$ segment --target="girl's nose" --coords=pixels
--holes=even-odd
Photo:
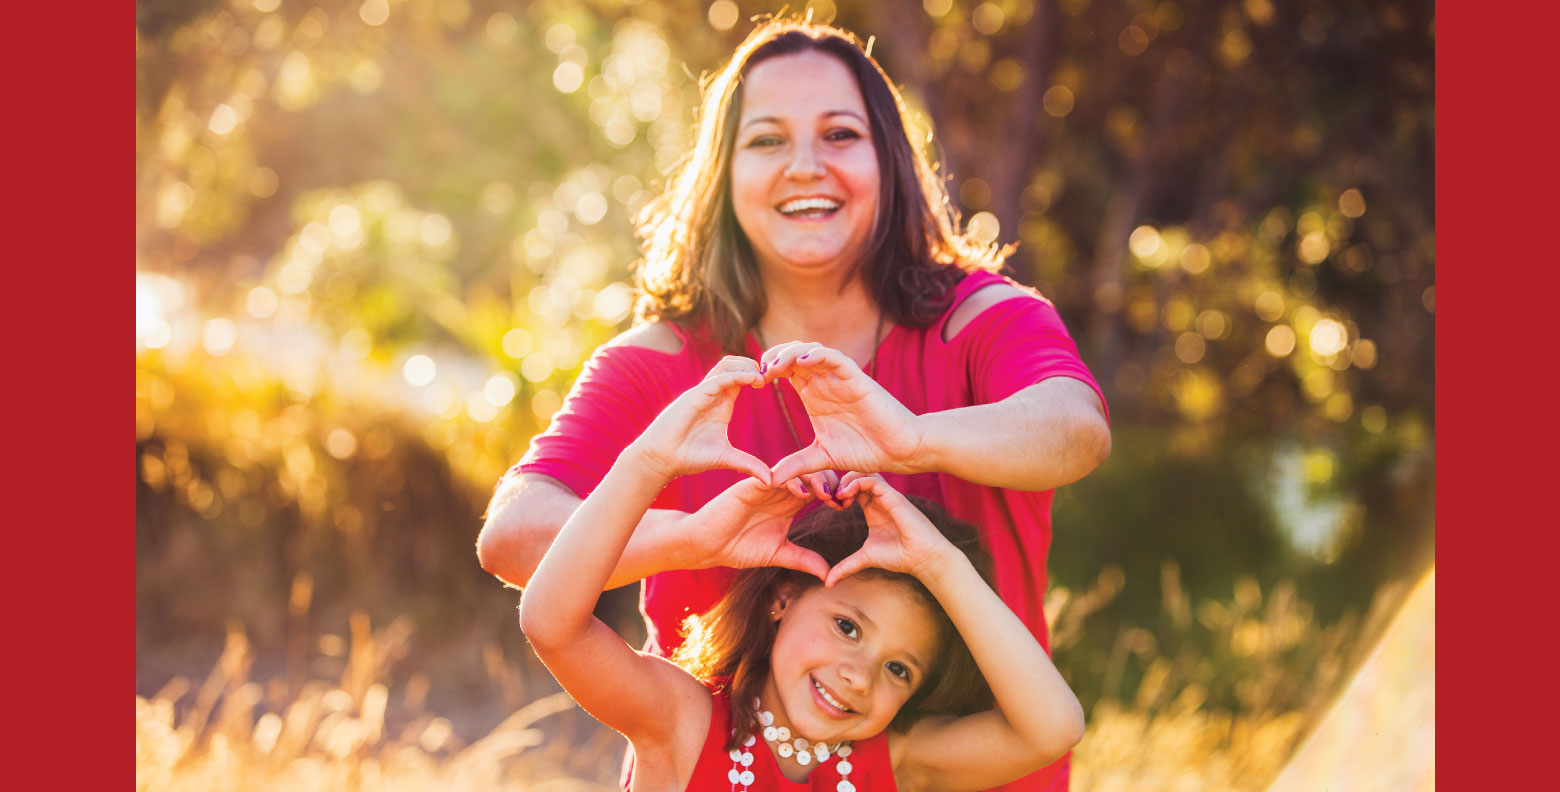
[[[843,663],[840,667],[839,671],[842,682],[855,693],[862,695],[866,694],[870,679],[870,675],[866,673],[858,666],[852,663]]]

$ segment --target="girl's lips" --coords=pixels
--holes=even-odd
[[[845,710],[833,704],[825,697],[823,691],[825,690],[815,677],[809,676],[811,684],[811,693],[816,706],[831,718],[843,720],[855,716],[854,712]],[[831,690],[828,695],[839,700]]]

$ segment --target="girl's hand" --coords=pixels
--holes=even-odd
[[[796,342],[775,347],[763,354],[763,372],[765,384],[783,376],[789,379],[804,403],[815,431],[814,443],[782,459],[773,469],[776,482],[823,470],[859,470],[909,472],[923,442],[918,418],[841,352],[813,343]]]
[[[739,482],[715,497],[683,521],[688,527],[691,553],[701,566],[724,566],[736,568],[782,567],[809,573],[822,580],[829,572],[828,564],[818,553],[793,544],[786,537],[793,518],[811,497],[785,487],[769,488],[750,477]]]
[[[851,472],[843,478],[839,493],[841,499],[852,499],[862,504],[868,528],[868,535],[862,547],[829,570],[824,585],[831,587],[840,580],[863,569],[876,568],[909,574],[924,581],[956,549],[919,510],[880,476]]]
[[[679,476],[717,468],[730,469],[749,474],[767,486],[772,481],[769,467],[755,457],[731,446],[727,432],[738,390],[742,386],[762,387],[764,380],[753,359],[728,355],[712,369],[701,383],[688,390],[668,405],[630,447],[653,472],[668,481]]]

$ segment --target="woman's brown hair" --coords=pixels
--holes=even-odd
[[[865,104],[880,171],[879,213],[865,252],[849,274],[862,277],[868,291],[887,317],[897,324],[923,328],[937,319],[950,305],[954,286],[969,269],[998,269],[1011,249],[980,243],[958,229],[958,216],[936,171],[909,138],[906,109],[899,92],[852,32],[799,19],[764,20],[737,48],[728,64],[706,81],[693,144],[671,174],[666,189],[640,213],[637,230],[645,250],[635,278],[642,295],[636,309],[640,320],[671,320],[691,330],[707,325],[724,352],[743,355],[743,338],[768,308],[751,246],[737,223],[730,197],[730,163],[742,100],[744,74],[763,60],[806,51],[824,52],[840,60],[853,74]]]
[[[735,729],[725,749],[730,750],[757,728],[756,714],[748,704],[758,697],[769,671],[770,658],[778,623],[768,616],[772,601],[787,587],[797,594],[823,584],[812,575],[782,568],[759,568],[741,571],[727,593],[708,613],[685,620],[685,640],[671,659],[712,688],[726,692],[732,704]],[[939,651],[930,671],[889,724],[893,730],[904,732],[918,719],[930,714],[965,715],[993,708],[993,696],[958,631],[930,591],[914,576],[870,568],[857,574],[877,576],[899,582],[916,594],[936,619]],[[862,546],[868,533],[864,512],[858,504],[841,512],[819,507],[792,526],[787,534],[792,542],[819,553],[832,567]],[[954,546],[964,553],[989,585],[992,564],[974,525],[952,517],[936,504],[923,498],[906,496]]]

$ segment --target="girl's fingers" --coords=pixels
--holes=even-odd
[[[870,566],[870,562],[863,551],[859,550],[841,561],[828,571],[824,581],[826,587],[833,587],[837,582]]]
[[[837,497],[855,497],[863,480],[870,478],[882,478],[877,474],[864,473],[857,471],[848,471],[840,481]]]
[[[771,565],[791,569],[813,575],[821,580],[825,580],[831,571],[825,559],[816,552],[786,541],[776,552],[771,561]]]
[[[778,350],[771,360],[766,352],[767,364],[761,367],[767,382],[783,376],[788,378],[793,372],[797,360],[802,357],[815,355],[826,348],[816,343],[802,343],[798,342],[786,346]]]

